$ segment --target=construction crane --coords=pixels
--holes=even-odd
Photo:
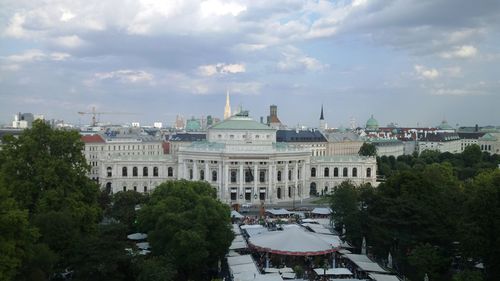
[[[79,111],[78,114],[83,115],[92,115],[92,126],[96,126],[98,121],[96,120],[99,119],[101,114],[112,115],[136,115],[139,113],[121,112],[99,112],[95,110],[95,107],[92,107],[92,111],[90,112]],[[97,115],[97,119],[96,117]]]

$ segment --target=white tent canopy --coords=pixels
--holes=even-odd
[[[230,218],[235,218],[240,219],[245,217],[238,212],[234,210],[232,210],[230,216],[232,217]]]
[[[332,212],[333,211],[329,208],[314,208],[311,212],[312,214],[323,215],[330,215]]]
[[[402,281],[398,277],[394,275],[382,274],[370,273],[369,276],[372,279],[376,281]]]
[[[229,248],[229,250],[231,250],[242,249],[247,248],[247,244],[243,237],[241,235],[237,235],[232,242],[232,243]]]
[[[150,248],[150,244],[147,242],[139,242],[141,243],[136,243],[136,245],[139,249],[146,250]]]
[[[292,212],[291,212],[283,208],[279,209],[268,209],[265,211],[271,214],[276,216],[283,215],[291,215],[294,213]]]
[[[322,255],[337,251],[339,244],[333,245],[322,239],[319,235],[305,230],[299,227],[287,227],[282,231],[273,231],[250,237],[249,242],[252,246],[262,251],[283,255],[297,255],[301,256]]]
[[[147,234],[143,233],[132,233],[134,234],[127,235],[127,238],[131,240],[143,240],[147,238],[148,237]]]
[[[359,267],[361,271],[369,272],[373,272],[386,273],[387,271],[382,268],[376,263],[370,260],[366,255],[354,254],[345,254],[344,256],[348,259],[352,261],[355,265]]]
[[[330,275],[339,276],[346,276],[353,275],[351,271],[349,269],[345,268],[329,268],[325,270],[326,269],[320,268],[315,268],[314,270],[316,274],[321,276],[325,275],[330,276]]]

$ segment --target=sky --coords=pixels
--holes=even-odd
[[[436,126],[445,118],[452,126],[500,125],[500,0],[387,0],[381,1],[359,0],[350,1],[264,0],[240,1],[205,0],[200,1],[182,0],[64,0],[0,0],[0,123],[9,124],[16,112],[30,112],[78,124],[90,122],[90,115],[77,115],[77,111],[96,111],[121,114],[104,114],[99,117],[102,122],[139,122],[143,125],[151,125],[155,120],[170,126],[178,113],[186,118],[211,115],[222,119],[227,90],[234,108],[240,105],[256,120],[269,114],[269,105],[277,104],[279,119],[291,128],[300,124],[317,128],[321,105],[329,127],[349,126],[352,119],[360,127],[373,114],[382,126],[392,122],[404,126]]]

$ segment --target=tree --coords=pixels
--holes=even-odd
[[[98,186],[86,176],[89,168],[82,151],[84,146],[77,131],[70,131],[54,130],[41,121],[35,121],[32,129],[27,129],[17,138],[5,135],[0,153],[0,185],[4,186],[21,210],[26,210],[30,226],[38,227],[40,242],[50,247],[49,251],[41,251],[47,253],[51,252],[56,254],[61,262],[60,269],[66,267],[68,261],[67,248],[74,245],[70,242],[76,236],[92,234],[96,229],[96,223],[100,215],[100,211],[97,204]],[[30,272],[26,265],[33,264],[27,258],[22,272]],[[55,239],[54,235],[65,239],[61,240]],[[53,215],[55,220],[50,221]]]
[[[446,256],[439,248],[426,243],[427,244],[420,244],[415,247],[409,255],[408,259],[410,264],[415,268],[415,280],[423,280],[426,273],[430,280],[442,280],[444,276],[443,275],[447,272],[450,261]]]
[[[27,210],[23,210],[18,207],[16,202],[11,198],[9,193],[5,186],[0,183],[0,269],[0,280],[12,280],[17,273],[23,261],[31,256],[31,252],[32,246],[36,240],[38,233],[35,228],[29,225]]]
[[[191,182],[183,180],[181,181],[171,181],[162,184],[155,189],[148,203],[139,211],[138,218],[140,229],[149,233],[149,238],[154,256],[165,257],[170,257],[177,274],[176,280],[200,279],[212,269],[216,268],[219,260],[223,259],[233,238],[233,234],[230,227],[230,216],[229,207],[216,199],[215,190],[206,182]]]
[[[462,153],[462,157],[467,167],[471,167],[477,164],[481,161],[482,157],[482,153],[480,147],[476,144],[471,144],[473,145],[466,146],[463,152]]]
[[[130,247],[127,243],[126,238],[126,226],[122,224],[100,225],[97,234],[81,238],[80,241],[75,241],[76,246],[71,256],[71,264],[74,271],[74,280],[118,280],[133,280],[133,275],[131,269],[131,256],[127,254],[125,248]]]
[[[144,195],[135,191],[122,191],[113,195],[112,200],[113,203],[109,213],[110,216],[116,219],[128,227],[130,231],[133,227],[134,223],[136,219],[136,215],[135,206],[145,201]]]
[[[479,175],[468,185],[466,190],[468,199],[465,204],[465,214],[464,223],[462,227],[463,233],[462,243],[467,254],[484,263],[486,275],[486,280],[497,280],[500,275],[500,265],[498,262],[500,259],[500,239],[497,237],[500,232],[500,170],[497,170],[485,172]]]
[[[176,274],[175,270],[171,264],[165,258],[157,257],[152,257],[142,261],[139,265],[139,273],[136,281],[173,281]]]
[[[366,143],[366,141],[360,148],[358,154],[362,156],[376,156],[377,152],[377,149],[375,145],[370,143]]]

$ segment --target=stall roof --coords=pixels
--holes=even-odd
[[[231,266],[243,264],[252,264],[254,263],[252,259],[251,255],[242,255],[238,256],[227,257],[228,263],[228,265]]]
[[[358,266],[361,271],[370,272],[375,272],[386,273],[387,271],[382,268],[376,263],[370,260],[366,255],[352,254],[345,254],[344,256]]]
[[[325,275],[329,276],[330,275],[338,276],[339,275],[353,275],[351,271],[349,269],[345,268],[328,268],[326,271],[322,268],[315,268],[314,270],[316,274],[321,276]]]
[[[329,208],[314,208],[311,212],[311,213],[319,215],[330,215],[332,212],[333,211]]]
[[[233,218],[237,218],[238,219],[243,218],[245,217],[238,212],[234,210],[232,210],[230,215],[232,219]]]
[[[283,208],[279,209],[268,209],[265,211],[271,214],[276,216],[281,215],[291,215],[294,213],[292,212],[291,212]]]
[[[374,280],[377,281],[402,281],[398,277],[394,275],[382,274],[373,273],[369,273],[369,277]]]

